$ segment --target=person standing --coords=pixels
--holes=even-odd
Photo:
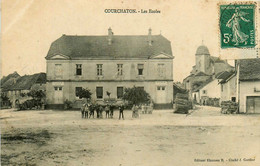
[[[108,103],[105,108],[106,116],[106,118],[109,118],[109,109],[110,111]]]
[[[81,109],[82,118],[84,118],[85,112],[84,114],[85,108],[85,104],[83,104],[80,109]]]
[[[94,119],[94,108],[93,104],[90,104],[89,109],[90,113],[89,118],[91,118],[91,115]]]
[[[99,105],[99,118],[103,118],[103,106],[101,105]]]
[[[95,105],[96,115],[97,113],[97,117],[98,119],[100,115],[99,114],[99,105]]]
[[[124,105],[122,103],[119,107],[119,120],[120,120],[122,116],[123,119],[124,121],[124,114],[123,113],[124,109]]]
[[[85,118],[88,118],[89,114],[89,104],[85,104],[84,112],[85,114]]]
[[[113,118],[114,107],[115,106],[111,104],[109,108],[110,108],[110,118]]]

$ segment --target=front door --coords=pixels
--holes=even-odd
[[[156,103],[161,104],[166,103],[166,86],[157,86],[157,90]]]
[[[63,104],[63,87],[61,86],[55,86],[54,89],[54,104]]]
[[[246,105],[247,113],[260,113],[260,96],[248,96],[247,98]]]

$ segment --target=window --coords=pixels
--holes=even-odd
[[[165,65],[163,64],[158,64],[157,68],[158,74],[158,76],[162,77],[165,76]]]
[[[223,93],[223,84],[221,84],[221,90]]]
[[[123,75],[123,64],[117,64],[117,75]]]
[[[143,90],[144,90],[144,87],[137,87],[138,89]]]
[[[54,68],[55,72],[54,70],[55,74],[55,77],[59,77],[60,79],[62,76],[62,64],[55,64],[55,70]]]
[[[56,91],[61,91],[62,89],[62,87],[60,86],[55,86],[54,89]]]
[[[231,97],[231,101],[236,102],[236,97]]]
[[[82,87],[75,87],[75,93],[76,97],[79,97],[79,93],[82,89]]]
[[[208,92],[205,90],[202,91],[204,95],[205,94]]]
[[[138,64],[137,68],[138,66],[138,75],[143,75],[144,64]]]
[[[117,98],[120,99],[123,97],[123,87],[117,87]]]
[[[76,64],[76,75],[82,75],[82,64]]]
[[[165,90],[165,86],[157,86],[157,90],[163,90],[164,91]]]
[[[102,66],[104,65],[100,64],[97,64],[97,74],[98,76],[102,76],[103,75],[102,70]]]
[[[103,87],[96,87],[96,96],[98,99],[102,99],[103,97]]]

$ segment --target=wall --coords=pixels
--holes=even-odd
[[[106,80],[110,80],[114,79],[119,80],[136,80],[136,79],[140,80],[145,79],[145,80],[150,79],[163,80],[168,79],[173,80],[173,72],[172,59],[151,59],[149,60],[47,60],[47,80],[65,80],[72,79],[79,80],[95,80],[99,79]],[[62,69],[63,73],[62,78],[57,79],[55,76],[55,64],[62,64]],[[157,65],[160,63],[165,64],[165,76],[162,77],[158,76]],[[96,64],[103,64],[103,76],[98,77]],[[117,76],[117,64],[123,64],[123,76]],[[76,73],[76,64],[82,64],[82,75],[77,77]],[[137,66],[139,64],[144,64],[144,71],[143,76],[139,76]]]
[[[220,82],[217,79],[213,80],[213,81],[209,83],[205,86],[199,90],[199,94],[201,98],[204,96],[206,96],[210,98],[220,98],[221,96],[221,88],[220,84],[217,83]],[[203,93],[204,90],[206,90],[206,94]]]
[[[226,101],[231,100],[232,97],[236,97],[236,90],[237,82],[236,84],[237,78],[238,77],[234,76],[229,80],[228,81],[228,82],[221,84],[223,86],[223,90],[221,90],[221,101]]]
[[[63,102],[67,99],[70,101],[75,102],[79,100],[75,95],[75,87],[81,87],[90,89],[93,94],[91,98],[96,98],[96,86],[103,86],[103,96],[107,98],[106,91],[109,91],[111,94],[110,98],[116,98],[117,91],[117,87],[120,86],[126,87],[141,86],[150,94],[154,102],[158,101],[159,96],[157,96],[157,86],[166,86],[166,103],[171,103],[173,99],[173,64],[172,59],[128,60],[123,60],[47,60],[47,79],[48,81],[46,86],[47,100],[47,104],[54,104],[54,86],[63,86]],[[62,64],[62,78],[55,77],[55,70],[54,68],[55,64]],[[159,76],[157,65],[163,63],[165,66],[164,76]],[[82,76],[76,76],[76,64],[82,64]],[[97,64],[103,64],[103,76],[97,76]],[[123,64],[123,76],[117,76],[117,64]],[[139,64],[144,64],[143,76],[139,76],[137,66]]]
[[[254,90],[255,87],[258,91],[260,90],[260,81],[240,81],[239,96],[240,102],[239,100],[240,106],[240,110],[239,108],[240,113],[246,113],[246,97],[249,96],[260,96],[260,92],[256,92]]]
[[[119,82],[111,81],[96,81],[94,82],[48,82],[47,85],[47,103],[50,104],[54,104],[54,86],[62,86],[63,88],[63,100],[64,102],[67,98],[69,101],[75,102],[80,99],[76,98],[75,92],[75,88],[78,87],[88,88],[92,93],[92,98],[96,99],[96,87],[100,87],[99,86],[103,87],[103,98],[108,98],[107,94],[106,93],[107,91],[111,93],[110,98],[116,98],[117,100],[117,87],[119,87],[130,88],[134,86],[139,87],[144,87],[144,90],[148,92],[155,103],[157,103],[159,97],[163,97],[157,95],[157,86],[164,86],[166,87],[165,92],[166,90],[166,102],[164,103],[171,103],[173,99],[173,89],[172,82],[170,81],[158,81],[154,82],[136,81],[117,81]],[[102,100],[104,99],[99,99]]]

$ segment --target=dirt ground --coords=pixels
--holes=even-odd
[[[157,110],[150,114],[146,114],[137,119],[132,119],[130,111],[125,111],[125,120],[118,120],[118,111],[115,111],[114,119],[82,119],[79,111],[32,110],[28,111],[0,110],[1,134],[1,165],[44,165],[75,166],[79,165],[100,166],[176,166],[206,166],[219,165],[238,166],[242,165],[249,166],[260,166],[260,115],[226,115],[220,114],[220,109],[211,107],[200,107],[196,110],[192,111],[190,115],[177,114],[173,114],[171,110]]]

